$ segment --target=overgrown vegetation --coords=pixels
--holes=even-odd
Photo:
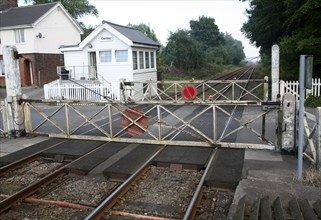
[[[248,21],[243,24],[242,31],[248,39],[259,48],[262,62],[265,67],[265,71],[269,74],[271,63],[271,47],[275,44],[280,45],[280,78],[284,80],[298,80],[299,74],[299,56],[303,54],[314,55],[314,78],[321,77],[321,30],[320,26],[321,22],[321,0],[280,0],[276,1],[264,0],[248,0],[251,6],[247,11],[248,17]]]
[[[302,177],[302,181],[304,185],[312,186],[321,188],[321,170],[317,170],[313,168],[312,168],[304,171]]]
[[[157,68],[162,74],[162,80],[189,80],[193,78],[200,79],[213,78],[213,75],[232,69],[243,64],[245,56],[242,43],[227,33],[220,32],[218,27],[215,23],[215,19],[201,15],[198,20],[190,20],[190,30],[179,29],[175,32],[171,32],[166,46],[161,45],[160,49],[157,55]],[[147,25],[143,23],[135,25],[129,23],[127,26],[138,29],[156,42],[160,43],[154,31]]]
[[[236,40],[229,34],[220,32],[218,27],[215,23],[215,19],[201,15],[198,20],[190,20],[190,30],[179,29],[175,32],[171,32],[166,46],[161,49],[160,58],[160,69],[165,75],[173,75],[177,74],[177,71],[171,72],[171,70],[175,69],[187,76],[191,76],[205,78],[217,73],[224,71],[228,66],[235,65],[233,66],[240,65],[245,56],[242,43],[240,41]]]
[[[321,107],[321,96],[318,96],[310,95],[306,98],[305,102],[305,106],[308,107]]]

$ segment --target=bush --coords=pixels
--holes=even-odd
[[[305,101],[305,106],[308,107],[321,107],[321,96],[319,96],[309,95],[307,99]]]

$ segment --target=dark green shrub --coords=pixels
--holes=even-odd
[[[308,107],[321,107],[321,96],[319,96],[309,95],[307,99],[306,97],[305,104],[305,106]]]

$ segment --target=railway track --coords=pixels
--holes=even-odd
[[[211,192],[205,192],[203,185],[205,177],[209,168],[205,170],[182,170],[178,172],[165,168],[160,169],[150,164],[153,158],[164,149],[165,146],[161,148],[152,156],[127,179],[120,183],[100,177],[84,176],[80,176],[67,172],[68,168],[66,166],[62,166],[51,174],[11,195],[1,194],[1,213],[0,217],[9,219],[13,216],[18,216],[28,218],[28,213],[24,209],[26,203],[30,203],[33,211],[30,215],[41,216],[46,215],[51,215],[53,219],[74,219],[76,212],[79,217],[75,219],[98,219],[101,217],[117,218],[117,216],[140,217],[160,219],[164,218],[181,219],[194,219],[197,212],[201,211],[201,214],[208,213],[213,209],[213,200],[216,200],[217,193],[210,198],[211,202],[204,200],[203,194],[210,194]],[[59,215],[55,217],[59,209],[65,210],[66,215],[60,212]],[[215,154],[214,150],[208,163],[209,165],[213,159]],[[95,194],[83,196],[88,191]],[[202,210],[198,210],[201,202],[206,204],[202,205]],[[19,169],[11,172],[24,172]],[[26,202],[19,205],[16,204],[21,201]],[[5,175],[0,180],[4,182]],[[68,189],[74,188],[71,193]],[[45,206],[46,211],[41,213]],[[79,158],[84,158],[87,154]],[[69,163],[75,163],[77,160]],[[14,206],[13,210],[9,209]]]
[[[153,156],[149,157],[141,167],[137,169],[135,173],[121,183],[116,183],[110,180],[90,178],[83,180],[88,176],[81,177],[69,172],[69,166],[84,158],[97,149],[96,148],[65,164],[61,163],[63,160],[46,173],[44,177],[40,177],[31,184],[22,187],[15,192],[9,191],[3,192],[2,199],[0,205],[1,218],[6,218],[19,209],[18,203],[22,201],[44,204],[50,207],[55,206],[61,206],[74,209],[71,213],[64,211],[66,214],[65,219],[99,219],[101,217],[123,215],[141,217],[143,216],[158,219],[167,218],[182,219],[194,219],[213,216],[218,209],[217,201],[225,199],[219,199],[219,195],[226,195],[226,206],[223,210],[220,216],[225,216],[230,202],[232,198],[231,190],[224,190],[213,188],[204,189],[204,180],[210,166],[208,165],[205,170],[195,171],[184,170],[179,173],[172,170],[161,170],[156,168],[150,164],[154,157],[166,147],[162,146]],[[182,188],[187,178],[193,176],[190,186],[186,189],[189,194],[182,203],[178,201],[171,216],[167,216],[163,214],[158,214],[149,210],[144,211],[144,205],[139,206],[140,212],[132,213],[131,210],[123,211],[124,204],[118,205],[120,200],[131,201],[125,197],[131,198],[130,192],[139,197],[147,193],[146,187],[140,188],[140,183],[143,187],[147,180],[150,181],[149,185],[156,185],[161,175],[167,172],[171,173],[168,178],[175,180],[173,184],[178,182],[182,185],[178,188]],[[8,165],[0,169],[0,181],[6,182],[6,176],[9,171],[18,173],[23,171],[16,168],[34,163],[39,158],[38,154],[34,154],[29,157],[21,160],[17,163]],[[66,187],[72,187],[77,188],[74,182],[87,186],[87,188],[80,188],[76,197],[77,193],[70,194],[57,190]],[[81,196],[86,190],[99,195],[92,202],[84,199],[79,203]],[[214,149],[207,164],[210,164],[214,157],[216,152]],[[177,190],[166,192],[174,196],[180,194]],[[227,96],[227,88],[219,92],[223,96]],[[96,186],[94,188],[100,188],[99,192],[91,190],[90,185]],[[218,85],[211,84],[212,89],[217,86],[216,90],[221,90]],[[239,72],[229,75],[234,79]],[[110,125],[105,122],[100,125],[101,127]],[[128,190],[133,189],[135,184],[137,184],[137,189],[133,191]],[[58,219],[64,216],[60,210]],[[94,184],[98,182],[104,183],[100,186]],[[85,129],[84,134],[92,131]],[[45,161],[43,163],[52,163],[52,161]],[[170,186],[162,191],[170,190]],[[206,199],[203,195],[207,195],[210,199]],[[39,212],[44,208],[36,208]],[[49,207],[46,213],[50,215]],[[153,178],[149,179],[148,172]],[[152,190],[151,197],[155,197]],[[141,177],[147,175],[146,179]],[[72,196],[78,199],[71,199]],[[160,191],[160,186],[156,189]],[[210,89],[205,92],[211,92]],[[12,209],[13,205],[16,208]],[[79,215],[79,218],[74,217]],[[67,195],[65,197],[60,195]],[[24,212],[22,207],[22,213]]]
[[[27,157],[22,160],[23,162],[19,161],[5,166],[0,169],[1,179],[1,189],[4,190],[2,193],[10,193],[10,195],[1,200],[0,205],[0,211],[1,213],[8,209],[20,201],[37,192],[40,188],[45,186],[53,182],[58,178],[60,178],[66,174],[65,169],[66,171],[67,167],[77,162],[93,151],[100,148],[96,148],[87,152],[87,153],[72,161],[65,162],[63,161],[59,162],[55,162],[51,160],[44,161],[38,158],[41,158],[40,154],[36,155],[32,155]],[[12,188],[12,187],[16,189],[13,191],[8,189]],[[22,166],[24,168],[17,169]],[[10,173],[7,172],[11,169]]]

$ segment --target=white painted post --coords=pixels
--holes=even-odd
[[[18,58],[15,58],[15,53],[18,54],[17,50],[15,46],[9,46],[5,45],[3,48],[3,57],[5,69],[5,77],[7,97],[6,100],[8,108],[8,127],[9,137],[18,137],[25,133],[23,114],[22,106],[19,103],[22,94],[20,74]]]
[[[282,150],[285,150],[289,152],[293,151],[295,140],[295,123],[296,107],[295,98],[293,94],[289,93],[285,93],[283,96],[282,103],[283,118],[282,123]]]
[[[21,95],[21,83],[19,66],[18,59],[14,59],[14,54],[17,50],[15,46],[6,46],[6,44],[3,48],[3,56],[5,69],[5,73],[6,87],[7,97],[10,96],[14,96]]]
[[[272,52],[271,69],[272,70],[271,77],[272,87],[271,99],[272,101],[276,101],[277,100],[277,96],[279,93],[279,46],[277,45],[273,45],[272,48]]]
[[[264,79],[266,82],[265,84],[264,82],[264,92],[263,99],[264,101],[268,101],[268,80],[269,80],[268,76],[265,76]]]

